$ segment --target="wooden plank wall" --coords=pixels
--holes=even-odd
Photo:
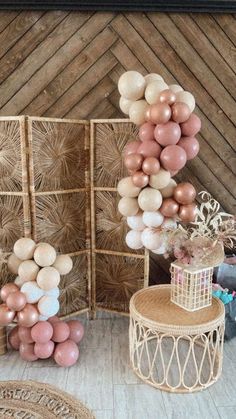
[[[126,69],[135,69],[144,73],[151,72],[158,72],[170,83],[177,82],[195,95],[197,104],[196,112],[202,118],[203,126],[199,138],[201,145],[199,156],[187,165],[178,179],[189,179],[199,190],[207,190],[219,201],[224,209],[235,213],[236,181],[235,183],[236,159],[235,153],[236,139],[235,123],[236,119],[235,105],[236,89],[235,77],[236,65],[236,21],[234,15],[217,14],[115,13],[70,12],[58,11],[45,12],[40,11],[0,12],[0,115],[26,115],[81,119],[92,118],[122,118],[118,105],[117,79]],[[165,281],[168,263],[159,258],[151,261],[152,276],[160,275]]]

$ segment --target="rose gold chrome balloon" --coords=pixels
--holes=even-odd
[[[170,105],[174,104],[175,100],[176,102],[176,97],[175,93],[171,90],[169,89],[165,89],[160,93],[159,100],[162,103],[166,103]]]
[[[26,304],[26,297],[24,293],[20,291],[16,291],[11,293],[10,293],[7,298],[6,303],[9,308],[10,309],[14,311],[19,311],[23,309]]]
[[[159,104],[152,105],[150,111],[150,120],[155,124],[163,124],[169,121],[169,120],[171,116],[171,109],[169,105],[165,103],[157,103]]]
[[[194,221],[196,217],[196,213],[197,207],[195,203],[192,203],[193,204],[179,206],[180,207],[178,214],[182,222],[190,223],[188,222],[194,222]]]
[[[196,197],[196,191],[194,187],[191,183],[187,182],[182,182],[184,183],[179,183],[176,187],[174,191],[174,199],[180,204],[185,205],[192,204],[194,201]]]
[[[132,176],[132,180],[135,186],[142,188],[143,188],[148,185],[149,180],[149,176],[142,172],[142,171],[138,171]]]
[[[130,170],[136,170],[134,171],[141,169],[143,160],[143,156],[141,154],[137,153],[132,153],[130,154],[125,156],[124,161],[124,163],[127,169]]]
[[[172,107],[172,120],[178,123],[182,123],[188,120],[191,114],[190,109],[187,104],[186,104],[182,102],[176,102]]]
[[[162,205],[159,210],[165,217],[173,217],[177,214],[179,209],[179,205],[174,199],[170,198],[166,198],[165,200],[164,198]]]
[[[147,157],[144,161],[142,165],[142,169],[145,174],[150,175],[154,175],[158,173],[160,169],[160,164],[158,159],[154,157]]]
[[[12,283],[8,283],[6,284],[2,287],[2,288],[0,292],[0,296],[3,302],[5,302],[9,294],[16,291],[19,291],[19,289],[16,284]]]
[[[1,306],[0,304],[0,326],[6,326],[10,324],[13,320],[15,316],[15,312],[9,309],[6,304],[2,304]]]
[[[18,312],[17,317],[19,326],[31,327],[38,322],[39,318],[39,313],[37,309],[31,304],[26,304],[22,311]]]

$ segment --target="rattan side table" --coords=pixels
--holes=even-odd
[[[131,364],[135,373],[145,382],[159,389],[166,391],[180,393],[192,392],[202,390],[216,382],[221,374],[223,355],[224,327],[225,317],[224,306],[219,299],[213,298],[212,305],[195,312],[188,312],[170,301],[171,289],[170,285],[159,285],[143,289],[133,295],[130,302],[130,317],[129,340]]]

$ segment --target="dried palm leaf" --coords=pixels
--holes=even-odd
[[[1,121],[0,124],[0,191],[22,191],[22,170],[21,151],[21,147],[20,128],[19,121]]]
[[[21,196],[14,196],[9,195],[5,196],[0,196],[0,247],[6,252],[12,251],[13,246],[16,240],[24,235],[24,222],[23,201]]]

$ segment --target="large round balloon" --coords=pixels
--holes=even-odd
[[[19,326],[18,334],[19,336],[20,341],[24,343],[33,343],[34,341],[31,335],[31,328],[29,327]]]
[[[165,147],[166,146],[174,144],[177,144],[181,136],[181,131],[180,126],[176,122],[170,121],[165,124],[163,124],[157,125],[154,131],[154,135],[156,140],[160,145]]]
[[[161,207],[160,208],[160,212],[164,215],[162,216],[169,217],[173,217],[177,215],[179,208],[179,204],[172,198],[167,198],[165,199],[164,199]]]
[[[21,258],[20,260],[14,253],[10,255],[7,262],[7,265],[10,272],[16,275],[18,274],[18,270],[19,266],[22,262]]]
[[[48,342],[44,343],[35,343],[34,348],[34,352],[36,356],[40,359],[47,359],[51,357],[53,353],[55,345],[53,341],[49,340]]]
[[[22,359],[26,361],[36,361],[38,358],[34,351],[34,343],[23,343],[23,341],[20,345],[19,351]]]
[[[185,91],[180,91],[176,93],[176,102],[182,102],[188,105],[189,108],[191,113],[192,113],[195,107],[195,99],[193,95],[189,92]]]
[[[141,237],[143,245],[149,250],[153,250],[157,248],[161,245],[160,235],[160,231],[151,228],[147,228],[142,232],[142,236]]]
[[[138,200],[134,198],[126,197],[122,197],[124,198],[121,198],[118,204],[118,209],[120,213],[124,216],[129,217],[127,216],[132,216],[137,214],[139,210]]]
[[[1,304],[0,307],[0,325],[1,327],[9,325],[13,320],[15,316],[15,312],[8,308],[9,307],[5,304]]]
[[[18,326],[15,326],[10,332],[8,335],[8,341],[12,349],[17,350],[19,350],[20,345],[21,341],[19,337],[18,330],[19,329]]]
[[[159,100],[160,94],[163,90],[168,89],[168,85],[163,81],[161,80],[157,80],[149,83],[148,84],[145,91],[145,98],[148,103],[152,105],[152,104],[156,104]]]
[[[188,120],[185,122],[181,124],[181,128],[182,134],[183,136],[192,137],[194,136],[200,131],[201,127],[201,121],[199,117],[195,114],[191,114]]]
[[[182,169],[185,165],[187,160],[186,151],[185,153],[184,149],[177,145],[170,145],[166,147],[165,147],[161,153],[160,159],[162,164],[165,169],[170,171],[174,171]]]
[[[160,192],[161,192],[163,198],[169,198],[173,196],[175,188],[177,185],[176,181],[174,179],[170,179],[169,183],[164,188],[160,188]]]
[[[146,74],[148,75],[144,76],[146,82],[146,86],[147,85],[152,82],[155,81],[163,81],[164,83],[163,77],[156,73],[149,73],[151,74]]]
[[[142,171],[136,171],[132,176],[132,181],[134,185],[140,188],[143,188],[148,185],[149,179],[148,175]]]
[[[145,174],[149,175],[153,175],[157,174],[160,170],[160,164],[158,159],[154,157],[146,157],[142,165],[142,169]]]
[[[140,146],[141,142],[142,141],[133,140],[135,141],[130,141],[124,148],[123,152],[124,156],[135,153],[137,153],[138,147]]]
[[[73,263],[72,258],[68,255],[63,254],[57,256],[55,261],[53,265],[54,268],[58,271],[60,275],[65,275],[69,273],[72,269],[73,267]]]
[[[149,184],[154,188],[159,190],[164,188],[169,184],[171,177],[170,172],[163,169],[160,169],[158,173],[150,176]]]
[[[14,292],[9,294],[6,300],[6,305],[7,303],[8,308],[14,311],[19,311],[23,309],[26,304],[26,297],[24,293],[20,291],[16,291]]]
[[[73,341],[78,344],[83,338],[84,334],[84,328],[82,324],[79,320],[69,320],[67,323],[68,327],[69,325],[70,332],[69,339]]]
[[[36,278],[39,271],[39,266],[32,260],[25,260],[19,265],[18,274],[20,278],[21,278],[23,282],[32,281],[34,281]]]
[[[142,98],[146,84],[145,78],[138,72],[136,71],[128,71],[124,73],[123,73],[118,82],[118,88],[119,92],[123,97],[132,101],[135,101],[141,98]]]
[[[146,111],[148,107],[149,106],[145,100],[139,100],[132,103],[129,110],[129,117],[131,121],[132,122],[137,125],[141,125],[145,123],[146,117]]]
[[[60,276],[59,272],[53,267],[51,266],[49,267],[45,267],[40,270],[37,276],[37,283],[40,288],[46,291],[47,291],[58,286],[60,281]]]
[[[147,211],[152,212],[157,210],[161,207],[162,201],[162,197],[161,193],[157,190],[153,188],[149,187],[147,187],[141,191],[138,198],[138,202],[140,207],[143,211]]]
[[[158,103],[154,105],[149,106],[151,107],[149,108],[147,108],[148,115],[150,116],[147,118],[151,120],[149,121],[155,124],[164,124],[168,122],[171,116],[171,109],[169,105],[165,103]],[[147,117],[147,112],[146,114],[146,119]]]
[[[187,121],[191,114],[189,106],[185,103],[181,102],[176,102],[172,107],[172,120],[178,123],[182,123],[186,121]]]
[[[53,316],[57,314],[59,310],[59,303],[58,299],[50,296],[44,296],[39,300],[38,305],[38,309],[40,314],[48,318]]]
[[[155,228],[157,228],[161,226],[164,220],[164,216],[162,215],[160,211],[156,211],[152,212],[144,211],[143,214],[143,222],[146,227]]]
[[[1,288],[0,292],[0,296],[3,302],[5,302],[9,294],[14,292],[19,291],[19,289],[17,285],[13,283],[7,283]]]
[[[127,217],[127,223],[130,228],[137,231],[141,231],[145,228],[145,224],[143,222],[143,213],[144,212],[140,211],[136,214],[138,215]]]
[[[69,339],[68,340],[62,343],[57,344],[56,348],[54,352],[54,359],[57,364],[63,367],[69,367],[73,365],[77,362],[79,355],[79,351],[78,347],[76,343]]]
[[[52,339],[53,341],[58,343],[66,341],[69,337],[70,333],[70,329],[66,322],[60,321],[61,322],[57,322],[53,323],[53,332]]]
[[[187,182],[182,182],[184,183],[179,183],[176,187],[174,191],[174,199],[180,204],[185,205],[192,204],[194,201],[196,197],[196,191],[194,187],[191,183]]]
[[[149,122],[147,122],[140,126],[139,131],[139,137],[141,141],[149,141],[154,140],[154,133],[155,125]]]
[[[31,281],[24,283],[21,288],[21,290],[24,294],[26,298],[27,303],[33,304],[39,301],[40,298],[44,295],[44,291],[39,287],[36,281]]]
[[[182,147],[185,151],[186,152],[187,160],[190,160],[196,157],[199,151],[199,144],[198,140],[194,137],[182,137],[179,142],[178,145]]]
[[[131,106],[133,103],[134,102],[121,96],[119,102],[120,109],[121,109],[124,114],[129,115],[129,110]]]
[[[53,333],[53,328],[50,322],[44,321],[40,321],[32,327],[31,331],[31,335],[34,342],[41,343],[45,343],[52,339]]]
[[[186,223],[193,222],[194,222],[196,217],[197,211],[197,207],[195,203],[192,203],[192,204],[180,206],[179,212],[178,214],[181,221]]]
[[[36,248],[34,254],[34,259],[37,264],[41,267],[47,267],[51,265],[55,262],[57,256],[54,247],[47,243],[39,243]]]
[[[134,230],[130,230],[127,234],[125,238],[126,243],[129,248],[137,250],[143,247],[143,244],[141,238],[141,231]]]
[[[138,149],[138,153],[143,154],[141,155],[145,158],[150,157],[154,157],[158,158],[159,157],[162,150],[161,146],[154,140],[150,140],[150,141],[141,142],[141,143]]]
[[[32,304],[28,304],[28,302],[23,309],[19,312],[17,313],[17,317],[18,323],[20,326],[29,327],[31,327],[38,322],[39,317],[39,313],[37,309]]]
[[[33,257],[34,251],[36,247],[36,243],[32,239],[28,238],[20,238],[15,242],[13,250],[18,259],[25,260],[30,259]]]
[[[129,177],[126,177],[120,180],[117,186],[117,190],[120,196],[123,197],[134,198],[138,196],[141,189],[140,187],[135,186],[133,182],[132,183],[132,179],[129,175]]]
[[[141,169],[143,161],[144,158],[143,158],[142,154],[136,153],[132,153],[124,157],[124,163],[127,169],[132,171],[136,171],[140,169]]]
[[[176,94],[172,91],[174,90],[168,89],[166,89],[162,91],[159,96],[159,101],[162,103],[166,103],[170,105],[174,104],[174,103],[176,100]]]

